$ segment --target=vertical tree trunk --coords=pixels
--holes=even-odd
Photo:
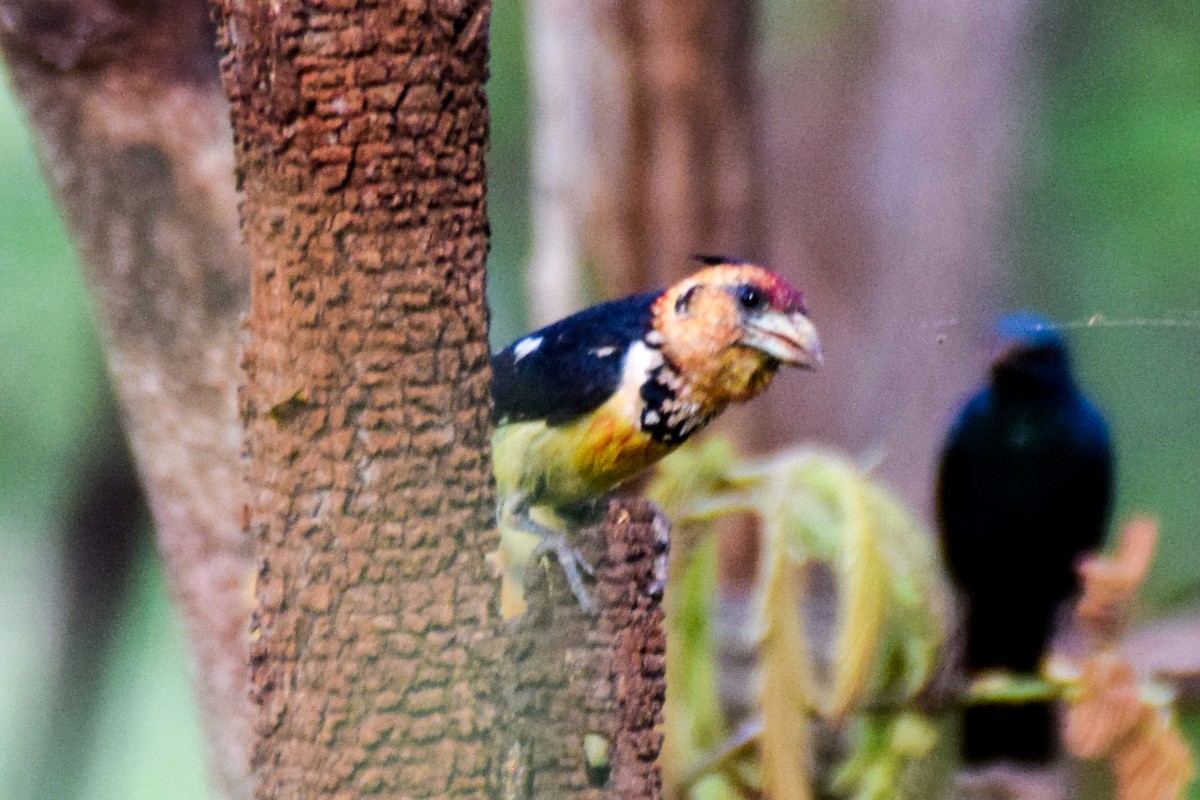
[[[66,213],[97,308],[106,353],[141,476],[146,487],[172,594],[186,624],[216,796],[248,798],[252,710],[247,695],[247,592],[252,566],[250,547],[238,521],[244,497],[237,465],[242,439],[235,398],[240,315],[246,305],[249,268],[239,242],[226,107],[219,82],[207,5],[197,0],[146,3],[129,0],[0,0],[0,40],[15,86],[33,121],[45,169]]]
[[[587,218],[594,204],[597,170],[595,121],[603,112],[595,106],[594,81],[599,51],[593,0],[527,0],[526,10],[533,123],[531,127],[531,250],[525,278],[530,316],[535,328],[557,320],[589,304],[585,264],[590,258],[585,248]]]
[[[665,637],[661,599],[666,577],[668,523],[654,505],[644,500],[627,499],[611,502],[604,522],[580,532],[575,543],[598,571],[592,595],[602,613],[595,619],[585,618],[557,568],[537,572],[528,589],[529,611],[509,628],[506,686],[513,722],[505,731],[505,780],[503,798],[517,800],[661,800],[663,780],[657,762],[662,745],[661,727],[665,692]]]
[[[29,774],[32,779],[26,796],[40,798],[77,798],[86,778],[96,719],[104,707],[103,694],[114,647],[123,632],[148,522],[145,499],[118,417],[115,401],[106,389],[92,426],[74,455],[70,478],[62,483],[64,550],[62,573],[58,586],[65,601],[59,628],[61,640],[45,712],[49,727]]]
[[[689,256],[696,253],[726,253],[756,259],[765,256],[759,184],[755,10],[754,4],[721,0],[651,3],[622,0],[597,5],[599,49],[594,94],[596,107],[606,111],[597,115],[597,198],[587,243],[608,294],[619,295],[665,285],[696,269]]]
[[[531,613],[511,623],[507,640],[498,635],[496,580],[483,557],[495,548],[488,450],[488,355],[484,301],[486,104],[487,3],[443,4],[428,8],[303,14],[298,5],[230,2],[219,5],[245,201],[244,226],[255,255],[247,390],[244,396],[254,501],[251,514],[261,556],[253,683],[262,709],[255,761],[261,797],[391,795],[407,797],[656,798],[657,723],[663,694],[661,617],[653,587],[661,583],[661,524],[646,507],[616,507],[606,529],[591,530],[602,619],[585,619],[569,592],[531,586]],[[590,765],[583,745],[589,734],[607,751]]]
[[[260,554],[252,684],[261,707],[255,763],[261,798],[389,794],[406,797],[481,797],[492,780],[493,729],[499,712],[499,643],[492,625],[496,585],[483,555],[494,548],[489,449],[489,357],[484,289],[487,236],[485,205],[487,2],[369,4],[223,0],[217,3],[226,89],[232,101],[238,173],[244,191],[243,228],[253,254],[252,303],[243,410],[247,425],[252,527]]]
[[[532,0],[529,11],[534,113],[532,257],[529,276],[532,316],[541,325],[583,306],[592,277],[607,298],[667,285],[696,268],[689,256],[701,252],[761,257],[764,243],[759,187],[756,54],[754,5],[723,0],[654,3],[596,0]]]

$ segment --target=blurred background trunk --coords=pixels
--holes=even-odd
[[[188,633],[192,670],[203,718],[214,795],[241,799],[250,796],[248,753],[252,737],[246,666],[251,550],[240,521],[245,496],[238,467],[243,438],[235,404],[241,319],[248,297],[248,265],[238,233],[228,112],[219,81],[208,4],[200,0],[178,0],[149,4],[101,0],[3,0],[2,44],[10,75],[35,128],[44,169],[58,197],[83,262],[124,421],[152,513],[171,592]],[[116,561],[128,552],[116,539],[92,554],[110,561],[112,581],[124,581],[131,572]]]
[[[72,798],[78,796],[86,782],[90,744],[103,708],[102,698],[106,667],[113,659],[124,619],[129,615],[138,563],[149,546],[149,523],[146,503],[113,397],[107,392],[87,438],[79,444],[72,462],[72,473],[62,486],[64,538],[59,586],[63,601],[59,642],[46,709],[48,725],[43,737],[31,736],[37,750],[29,775],[30,798]]]

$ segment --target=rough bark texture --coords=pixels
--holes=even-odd
[[[240,315],[247,299],[249,267],[239,243],[227,111],[218,75],[207,5],[196,0],[0,0],[0,38],[13,82],[33,121],[45,168],[67,216],[96,305],[108,359],[138,467],[146,488],[171,589],[187,630],[217,796],[249,797],[248,756],[252,733],[252,709],[247,697],[246,638],[251,550],[239,523],[243,496],[238,465],[242,433],[236,409]]]
[[[259,556],[252,682],[260,710],[255,762],[259,797],[482,797],[496,778],[491,734],[501,708],[497,675],[503,648],[494,633],[496,583],[483,555],[495,548],[489,450],[489,357],[484,289],[488,230],[485,209],[486,101],[488,2],[295,2],[227,0],[218,4],[226,88],[232,100],[238,171],[244,193],[243,228],[253,253],[251,334],[243,399],[252,495],[249,517]]]
[[[538,573],[543,579],[531,581],[529,612],[510,629],[507,687],[511,693],[510,706],[518,722],[507,732],[505,800],[553,798],[645,800],[662,797],[661,775],[656,762],[663,740],[659,731],[665,694],[665,635],[660,600],[666,577],[668,522],[652,503],[640,500],[612,501],[604,524],[582,531],[575,543],[597,569],[596,583],[589,588],[602,611],[597,620],[586,619],[556,566]],[[607,747],[607,767],[588,768],[583,741],[588,734]]]

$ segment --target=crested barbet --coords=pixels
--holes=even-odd
[[[523,531],[539,538],[533,557],[553,554],[562,566],[572,592],[587,613],[596,613],[581,575],[592,568],[571,547],[563,524],[548,525],[530,515],[541,508],[559,523],[574,518],[615,487],[649,467],[706,426],[730,404],[747,401],[767,388],[781,363],[810,370],[823,363],[818,334],[808,315],[804,295],[772,270],[726,257],[697,257],[704,267],[666,289],[611,301],[584,310],[520,338],[492,357],[495,434],[493,448],[500,529]]]
[[[991,366],[990,381],[965,403],[947,437],[942,453],[938,481],[938,507],[942,543],[952,577],[965,598],[965,659],[968,672],[975,674],[995,670],[1033,674],[1047,651],[1058,607],[1077,590],[1075,566],[1083,554],[1102,545],[1111,506],[1113,460],[1109,429],[1103,416],[1078,387],[1060,328],[1041,316],[1023,312],[1004,317],[998,328],[999,351]],[[1058,745],[1052,707],[1047,703],[972,706],[964,712],[963,757],[970,764],[1004,761],[1044,764],[1054,758]]]

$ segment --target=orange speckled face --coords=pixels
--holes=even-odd
[[[821,352],[815,329],[807,317],[803,295],[779,276],[764,268],[749,264],[721,264],[703,269],[667,289],[655,306],[655,328],[663,336],[662,349],[666,358],[690,384],[698,399],[714,407],[745,400],[764,390],[781,362],[810,369],[821,364]]]

